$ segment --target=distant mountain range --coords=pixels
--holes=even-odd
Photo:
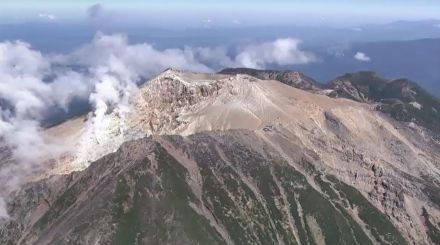
[[[433,39],[440,38],[440,20],[424,20],[422,21],[401,21],[385,24],[345,27],[307,26],[284,25],[280,26],[243,26],[207,28],[170,29],[162,28],[153,28],[146,23],[122,24],[113,23],[109,26],[103,25],[98,28],[87,22],[65,22],[61,21],[41,22],[0,23],[0,41],[21,39],[31,43],[35,48],[48,52],[64,52],[75,48],[91,40],[96,32],[113,33],[126,33],[133,42],[148,42],[153,43],[160,49],[187,46],[233,46],[244,42],[272,40],[278,38],[292,37],[303,40],[305,45],[314,49],[320,47],[328,48],[337,45],[346,45],[359,42],[363,43],[391,41],[404,41],[422,39]]]
[[[318,51],[318,56],[322,58],[321,62],[306,64],[308,65],[295,66],[296,69],[310,75],[320,81],[328,81],[342,73],[349,72],[354,72],[362,70],[373,70],[386,76],[393,79],[406,78],[416,81],[423,87],[436,95],[440,95],[440,62],[440,39],[423,39],[421,40],[371,42],[355,43],[347,47]],[[357,52],[361,52],[368,56],[369,61],[362,61],[358,60],[354,57]],[[284,67],[289,69],[292,67]]]

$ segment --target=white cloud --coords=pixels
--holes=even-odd
[[[58,100],[66,100],[63,95],[55,93],[54,86],[59,83],[48,84],[44,82],[45,77],[51,73],[51,62],[39,52],[31,49],[30,45],[23,42],[2,42],[0,46],[0,134],[1,144],[7,144],[12,152],[15,164],[0,168],[0,196],[4,199],[8,196],[9,192],[17,188],[27,176],[35,171],[40,170],[41,164],[41,160],[44,156],[56,154],[60,153],[59,145],[42,137],[39,121],[46,110],[57,104]],[[65,83],[61,89],[67,92],[68,88]],[[61,73],[59,79],[64,78]]]
[[[316,61],[317,59],[311,52],[304,51],[299,48],[300,40],[289,38],[284,39],[278,39],[272,42],[268,42],[260,44],[252,45],[245,46],[241,51],[235,58],[235,63],[240,66],[243,66],[251,68],[265,68],[269,64],[282,65],[286,65],[305,64]]]
[[[127,37],[124,35],[109,35],[97,34],[91,43],[64,57],[63,62],[67,64],[74,64],[88,67],[91,70],[101,67],[109,67],[113,72],[122,73],[128,78],[132,79],[137,76],[149,77],[169,67],[174,67],[180,69],[189,69],[199,71],[209,71],[209,68],[195,59],[193,48],[181,49],[168,49],[160,51],[156,49],[151,45],[147,43],[135,44],[129,44]]]
[[[51,20],[53,20],[57,19],[57,16],[53,15],[55,14],[43,13],[39,13],[38,16],[40,18]]]
[[[367,62],[371,61],[371,58],[366,55],[365,53],[361,52],[357,52],[354,56],[355,59],[360,61],[363,62]]]
[[[49,88],[42,80],[49,68],[49,64],[40,53],[32,50],[28,44],[21,42],[17,42],[13,43],[9,42],[0,43],[0,97],[5,100],[10,102],[14,107],[15,114],[19,118],[33,114],[32,116],[38,116],[39,112],[37,111],[44,107],[44,102],[37,97],[47,92]]]
[[[185,47],[184,52],[188,54],[205,66],[209,69],[217,69],[226,67],[237,66],[235,62],[232,58],[228,56],[228,50],[224,47]]]

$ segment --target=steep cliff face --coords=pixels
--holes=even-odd
[[[131,99],[129,112],[123,118],[114,113],[106,116],[109,122],[100,134],[99,140],[89,132],[87,120],[74,120],[52,129],[51,134],[63,134],[66,139],[80,139],[68,158],[49,172],[51,176],[29,184],[14,196],[8,207],[11,219],[0,228],[0,243],[5,244],[206,244],[434,244],[439,242],[440,203],[439,192],[440,166],[440,146],[423,127],[411,123],[399,122],[376,110],[374,105],[307,92],[273,80],[263,80],[247,75],[201,74],[168,70],[145,85]],[[79,165],[85,159],[92,164]]]

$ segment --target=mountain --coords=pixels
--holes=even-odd
[[[311,76],[319,81],[329,81],[341,74],[349,72],[353,73],[363,70],[371,70],[392,78],[396,79],[404,77],[418,82],[421,86],[437,96],[440,96],[440,71],[436,68],[440,66],[440,49],[440,39],[434,38],[432,39],[400,40],[362,41],[354,42],[344,45],[334,45],[334,47],[325,46],[320,48],[312,49],[317,56],[320,57],[321,61],[304,65],[299,65],[288,67],[278,67],[278,69],[295,69]],[[354,57],[359,52],[363,53],[370,59],[361,61]],[[440,28],[437,28],[437,32],[440,33]],[[401,36],[406,36],[402,32]]]
[[[423,89],[415,82],[405,79],[397,79],[393,80],[384,78],[373,72],[360,72],[356,73],[349,73],[337,78],[328,84],[327,87],[333,90],[329,95],[335,97],[342,97],[352,99],[361,102],[373,102],[377,103],[377,109],[392,116],[396,120],[408,122],[413,122],[426,128],[431,130],[437,137],[440,136],[440,100]]]
[[[293,87],[317,93],[327,94],[331,97],[341,97],[365,103],[372,103],[376,105],[376,109],[389,115],[398,121],[413,122],[426,128],[432,131],[436,137],[440,137],[440,99],[425,90],[415,82],[405,79],[387,79],[372,71],[364,71],[353,73],[348,73],[333,80],[327,84],[321,84],[313,79],[299,72],[293,71],[260,70],[245,68],[228,68],[218,72],[221,74],[228,74],[232,75],[241,74],[247,74],[265,80],[276,80]]]
[[[54,163],[45,175],[27,184],[8,201],[8,214],[12,217],[0,226],[0,244],[438,244],[440,235],[440,182],[440,142],[430,137],[429,130],[413,122],[398,121],[377,109],[370,98],[375,98],[376,93],[406,96],[406,86],[390,86],[376,91],[377,84],[388,84],[380,79],[374,80],[371,91],[351,77],[347,78],[362,95],[363,102],[327,96],[338,91],[335,87],[309,92],[275,80],[264,80],[245,74],[203,74],[169,69],[146,83],[130,98],[128,114],[115,111],[106,115],[99,125],[92,124],[93,115],[73,119],[48,129],[47,134],[56,135],[74,144],[70,152]],[[272,70],[269,78],[278,77]]]

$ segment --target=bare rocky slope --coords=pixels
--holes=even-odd
[[[349,98],[357,101],[369,103],[377,103],[377,109],[389,115],[398,121],[413,122],[428,129],[439,139],[440,127],[440,99],[427,92],[416,83],[406,79],[397,79],[393,80],[383,78],[373,72],[359,72],[357,73],[349,73],[337,78],[327,85],[332,91],[328,94],[333,97],[340,97]]]
[[[87,117],[71,120],[48,130],[48,134],[61,136],[75,145],[40,180],[29,183],[12,198],[8,205],[10,219],[3,222],[0,231],[0,244],[438,244],[440,240],[440,167],[440,144],[427,128],[414,121],[399,121],[378,109],[376,102],[363,103],[343,98],[332,98],[324,94],[308,92],[274,80],[264,80],[244,74],[205,74],[168,70],[144,85],[130,100],[128,113],[114,112],[105,116],[100,128],[93,127]]]
[[[312,91],[318,91],[324,86],[313,79],[299,72],[293,71],[287,71],[265,70],[260,70],[248,68],[227,68],[219,72],[219,74],[230,74],[228,75],[245,74],[250,75],[263,80],[276,80],[293,87],[305,90]]]

